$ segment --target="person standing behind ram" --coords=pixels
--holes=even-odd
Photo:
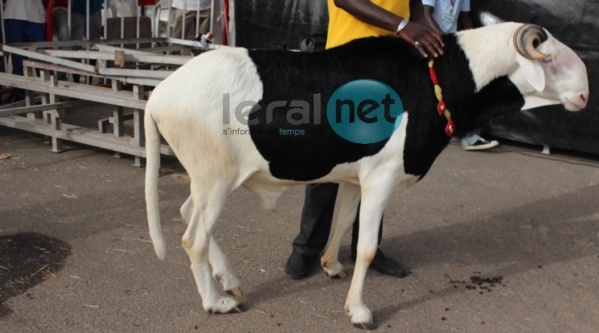
[[[439,33],[443,34],[456,32],[458,28],[463,29],[470,29],[474,27],[470,16],[470,0],[422,0],[424,8],[424,14],[427,21],[432,28]],[[482,129],[477,129],[463,136],[461,141],[462,147],[466,150],[471,151],[488,149],[498,146],[499,142],[495,140],[489,141],[483,138],[479,134]]]
[[[353,40],[371,36],[395,36],[414,45],[424,57],[437,57],[442,51],[441,34],[434,31],[427,25],[424,19],[421,0],[398,1],[394,0],[328,0],[329,24],[326,45],[327,49],[339,46]],[[305,203],[302,212],[299,233],[292,242],[293,250],[285,265],[285,271],[290,278],[301,279],[308,275],[327,244],[331,227],[339,185],[334,183],[322,183],[306,185]],[[371,267],[384,274],[401,278],[410,274],[400,263],[384,254],[382,250],[378,249],[371,263]],[[356,258],[360,218],[356,217],[352,233],[351,254],[352,258]],[[382,223],[378,237],[379,243],[382,239]]]

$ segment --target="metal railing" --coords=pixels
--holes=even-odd
[[[115,152],[134,156],[134,165],[141,166],[145,155],[143,136],[143,112],[149,92],[167,76],[190,59],[192,55],[184,56],[172,52],[187,49],[202,52],[222,46],[217,44],[206,47],[195,41],[166,37],[158,37],[161,11],[167,11],[166,27],[168,34],[173,23],[171,13],[173,9],[171,0],[161,0],[152,8],[135,7],[135,37],[128,39],[131,18],[121,15],[109,20],[108,14],[116,8],[110,5],[117,3],[125,8],[127,0],[104,0],[104,12],[102,16],[104,39],[90,41],[90,4],[88,0],[86,6],[86,24],[85,39],[78,41],[55,41],[2,45],[1,52],[5,59],[7,54],[18,54],[28,58],[24,63],[24,77],[0,72],[0,85],[26,90],[25,101],[0,106],[0,125],[37,133],[48,136],[52,144],[52,151],[62,151],[62,141],[71,141],[111,150]],[[87,112],[89,103],[104,105],[113,110],[111,116],[97,120],[98,128],[92,129],[65,123],[69,118],[63,116],[61,110],[68,108],[72,112]],[[101,86],[59,79],[56,73],[86,77],[105,83]],[[211,28],[219,18],[214,16],[214,12],[222,7],[222,1],[211,0]],[[111,24],[116,20],[120,21],[120,38],[106,38],[114,33]],[[173,154],[168,146],[162,146],[162,154]],[[71,31],[71,5],[69,4],[68,30]],[[196,32],[199,28],[199,9],[196,21]],[[148,31],[143,29],[149,27],[151,31],[148,38]],[[4,13],[0,5],[0,16]],[[186,17],[183,10],[182,19]],[[181,37],[185,36],[184,28]]]

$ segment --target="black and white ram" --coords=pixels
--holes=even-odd
[[[355,326],[374,328],[372,316],[362,297],[366,271],[376,251],[379,222],[393,189],[407,189],[425,176],[435,159],[451,140],[445,131],[448,120],[437,112],[438,101],[432,84],[427,62],[414,47],[397,38],[381,37],[356,40],[342,46],[314,53],[228,48],[206,52],[191,60],[158,85],[147,102],[145,124],[147,152],[146,199],[150,233],[158,258],[165,258],[166,247],[160,224],[158,186],[160,159],[160,134],[166,140],[189,175],[191,195],[181,208],[181,213],[188,226],[181,241],[189,256],[193,273],[204,309],[209,312],[225,313],[238,310],[238,300],[220,292],[217,283],[235,296],[241,296],[239,280],[211,233],[229,194],[241,185],[257,194],[266,209],[274,209],[277,198],[288,187],[310,183],[335,182],[344,184],[340,193],[338,222],[321,262],[328,276],[343,275],[343,265],[337,260],[341,238],[350,229],[361,199],[359,240],[356,262],[345,308]],[[435,60],[434,67],[444,99],[458,133],[465,133],[500,115],[542,105],[561,104],[569,111],[578,111],[586,106],[589,92],[585,65],[573,51],[538,26],[509,22],[444,36],[444,55]],[[400,96],[405,112],[389,137],[373,143],[352,142],[339,136],[322,108],[338,88],[349,82],[364,79],[385,83]],[[372,121],[376,104],[371,101],[360,110],[364,119]]]

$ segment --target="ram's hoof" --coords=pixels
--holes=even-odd
[[[369,331],[374,330],[378,327],[377,326],[374,322],[370,322],[368,323],[353,323],[353,326],[357,328]]]
[[[347,273],[343,272],[345,271],[341,271],[338,273],[333,275],[329,275],[325,270],[325,273],[329,278],[334,279],[345,279],[343,278],[347,277]]]
[[[228,290],[227,289],[226,294],[239,298],[243,297],[244,295],[240,288],[234,288],[236,289]]]
[[[241,313],[245,311],[244,307],[241,304],[233,308],[228,312],[229,314],[236,313]]]
[[[212,310],[208,310],[208,313],[211,314],[229,314],[240,313],[244,312],[244,309],[242,305],[238,305],[228,310],[230,311],[224,312],[216,311]]]

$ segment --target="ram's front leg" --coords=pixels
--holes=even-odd
[[[367,270],[376,253],[377,245],[377,236],[379,227],[379,222],[382,214],[372,214],[372,216],[364,216],[365,208],[363,202],[360,217],[360,231],[357,252],[357,256],[352,279],[345,305],[345,310],[355,327],[369,330],[376,328],[370,311],[363,300],[363,289]],[[372,224],[367,222],[372,220]]]
[[[209,261],[212,268],[212,274],[215,279],[221,283],[226,293],[238,297],[242,297],[243,294],[240,288],[240,282],[232,267],[229,262],[227,257],[213,237],[210,238],[209,257]],[[191,194],[180,209],[180,212],[184,223],[188,224],[192,217],[194,207]]]
[[[369,266],[375,256],[378,244],[377,243],[381,220],[385,206],[394,187],[394,182],[379,178],[376,182],[362,183],[362,198],[360,210],[359,232],[357,248],[357,256],[352,279],[345,305],[345,311],[351,317],[351,321],[356,327],[368,330],[376,328],[371,312],[363,301],[363,293],[366,274]]]
[[[351,229],[357,213],[360,197],[360,186],[352,184],[343,184],[339,194],[339,201],[337,221],[334,232],[325,252],[321,258],[321,265],[328,276],[333,278],[338,277],[343,278],[347,275],[344,271],[343,265],[339,262],[338,257],[341,242],[344,236]]]

